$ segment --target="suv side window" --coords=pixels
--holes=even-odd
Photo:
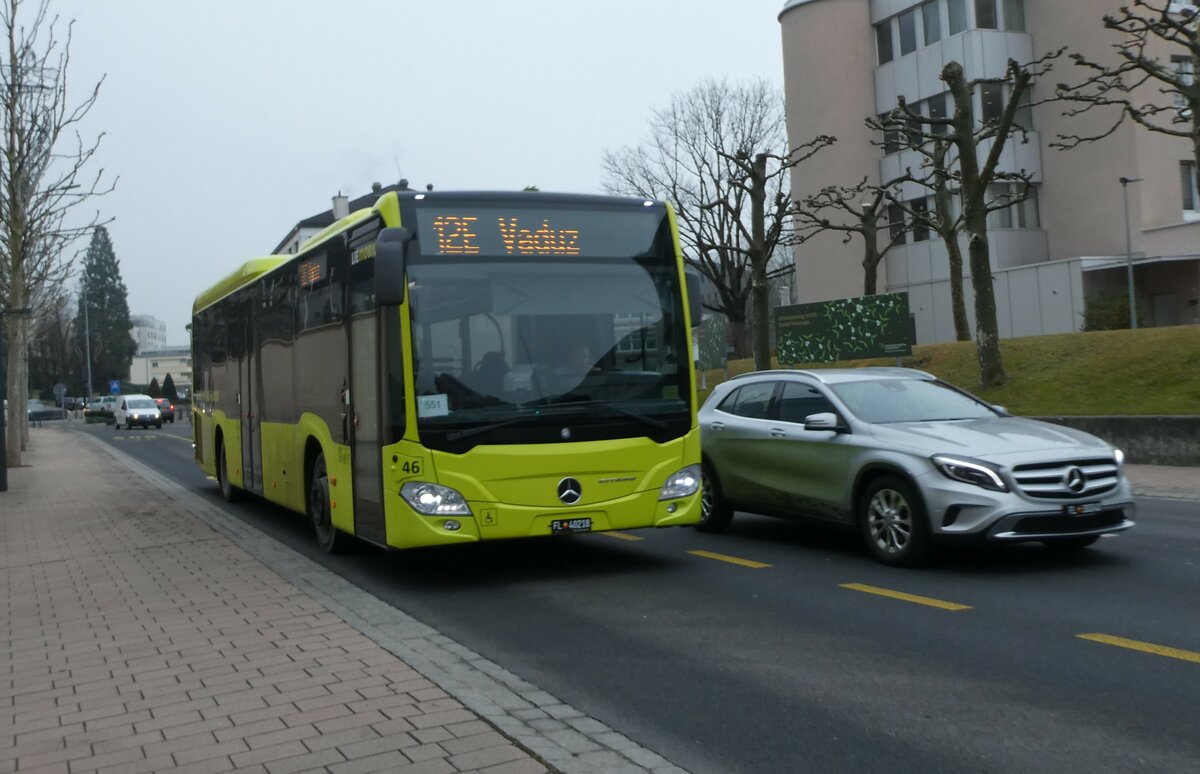
[[[809,415],[826,412],[836,413],[835,407],[816,387],[798,382],[785,382],[779,404],[779,417],[780,421],[802,424]]]
[[[735,415],[749,418],[764,419],[768,418],[776,386],[776,382],[762,382],[742,386],[731,394],[718,406],[719,410]]]

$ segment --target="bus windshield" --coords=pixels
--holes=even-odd
[[[409,269],[418,432],[425,446],[460,452],[480,443],[543,443],[648,436],[661,442],[685,434],[689,427],[689,368],[677,265],[664,209],[621,212],[546,210],[533,214],[471,210],[471,217],[442,207],[436,212],[417,212],[421,246]],[[463,239],[460,222],[445,219],[473,217]]]

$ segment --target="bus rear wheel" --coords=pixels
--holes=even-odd
[[[224,500],[229,503],[237,503],[240,499],[240,491],[229,482],[226,454],[223,441],[220,441],[216,447],[217,477],[221,494]]]
[[[327,553],[340,553],[348,544],[348,537],[333,525],[329,492],[328,473],[323,453],[319,453],[313,463],[310,479],[308,503],[308,512],[313,525],[318,545]]]

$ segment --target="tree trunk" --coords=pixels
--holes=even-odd
[[[754,159],[750,179],[751,220],[751,236],[749,254],[751,269],[751,303],[753,319],[754,359],[756,370],[771,369],[770,329],[769,324],[769,285],[767,281],[767,264],[769,257],[766,250],[765,219],[766,179],[767,154],[757,154]]]
[[[980,386],[985,389],[1003,385],[1007,378],[1000,349],[993,281],[990,266],[990,253],[985,231],[981,233],[971,230],[968,243],[968,248],[975,302],[976,332],[976,346],[980,372]]]
[[[864,256],[862,265],[864,269],[864,295],[870,296],[877,294],[877,267],[881,259],[878,247],[877,217],[864,211],[862,219],[864,244]]]

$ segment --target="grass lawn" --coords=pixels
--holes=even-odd
[[[960,342],[913,346],[913,355],[902,359],[901,365],[920,369],[966,389],[1017,414],[1036,416],[1139,415],[1200,415],[1200,325],[1049,335],[1001,340],[1001,351],[1008,377],[1006,386],[981,391],[974,342]],[[753,370],[753,360],[731,361],[725,369],[706,372],[708,389],[730,376]],[[855,367],[869,365],[897,365],[895,358],[838,362],[795,367]]]

